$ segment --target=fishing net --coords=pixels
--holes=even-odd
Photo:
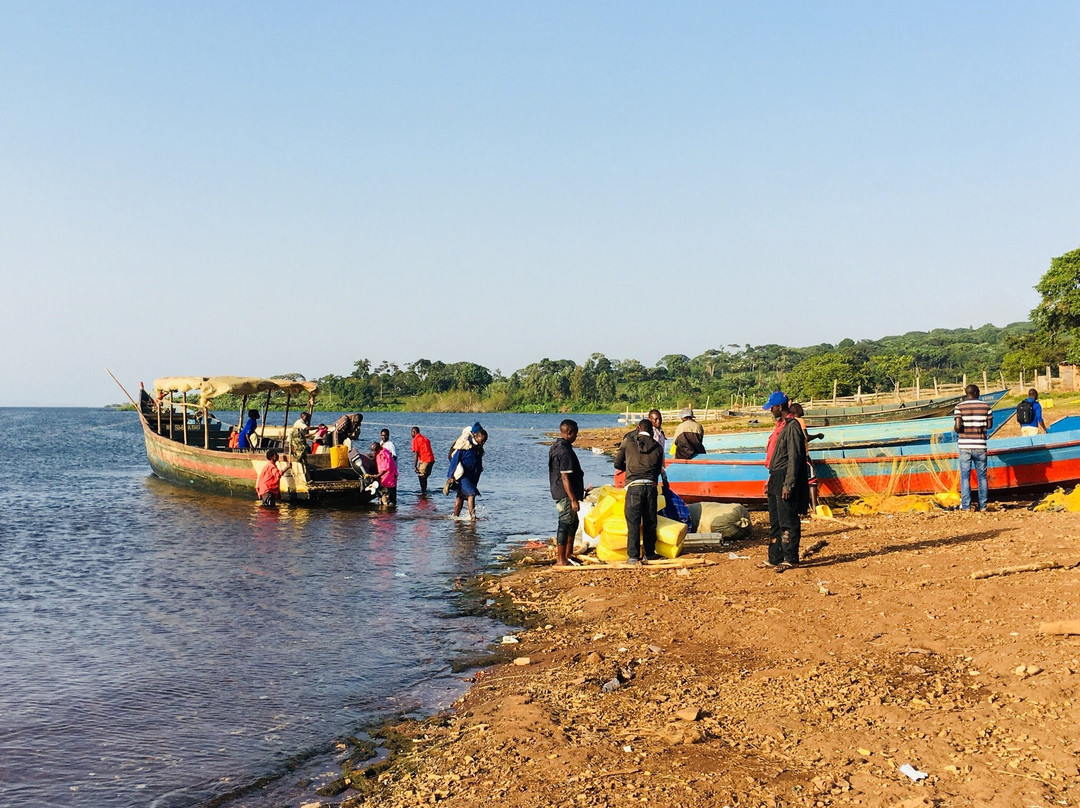
[[[1080,512],[1080,486],[1077,486],[1068,494],[1060,487],[1042,499],[1039,503],[1034,506],[1033,510],[1038,512],[1055,511]]]
[[[959,504],[959,472],[953,457],[956,443],[942,441],[939,433],[931,435],[928,453],[915,456],[894,455],[880,459],[881,464],[887,463],[887,471],[880,474],[880,464],[857,463],[854,459],[843,459],[831,463],[844,478],[845,486],[858,498],[848,508],[848,513],[857,516],[887,513],[931,512],[936,507],[952,508]],[[910,493],[911,479],[916,475],[929,482],[932,493]],[[872,480],[866,477],[863,470],[868,465],[874,465],[875,471]]]

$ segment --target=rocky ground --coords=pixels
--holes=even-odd
[[[678,570],[585,568],[559,573],[543,562],[486,583],[490,596],[508,598],[538,618],[537,627],[519,633],[515,661],[484,670],[452,715],[397,727],[400,754],[350,776],[355,787],[336,799],[346,806],[479,806],[770,806],[1054,806],[1080,803],[1079,736],[1080,637],[1040,632],[1045,623],[1080,617],[1080,514],[1030,512],[1024,505],[997,505],[985,515],[950,512],[806,522],[802,548],[822,545],[801,568],[782,574],[755,566],[765,558],[764,534],[708,556],[714,564]],[[1013,566],[1061,566],[975,578]],[[906,763],[926,776],[916,782],[900,770]]]

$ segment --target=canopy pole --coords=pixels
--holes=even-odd
[[[267,390],[266,398],[264,405],[259,437],[259,446],[256,448],[261,448],[265,437],[265,429],[269,408],[271,395],[271,391]]]
[[[247,404],[248,400],[248,396],[244,395],[242,399],[242,406],[241,404],[239,419],[237,427],[238,432],[242,429],[244,422],[244,417],[246,413]]]
[[[173,405],[173,399],[174,391],[169,390],[169,399],[170,403],[169,408],[169,420],[168,424],[169,430],[169,436],[170,440],[174,440],[173,415],[174,408]]]
[[[188,445],[188,416],[186,396],[186,391],[182,391],[182,403],[183,433],[183,441],[184,445]]]
[[[291,393],[287,392],[286,394],[285,409],[282,445],[283,450],[287,450],[287,441],[289,437],[288,430],[288,423],[291,398]]]
[[[206,401],[203,405],[204,433],[204,449],[209,450],[209,422],[210,418],[209,407],[209,403]]]

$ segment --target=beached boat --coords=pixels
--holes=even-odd
[[[265,455],[268,448],[275,448],[289,467],[280,482],[282,501],[290,503],[364,505],[372,500],[372,481],[350,467],[331,468],[331,454],[308,454],[302,462],[288,452],[289,407],[295,397],[304,405],[300,410],[312,411],[317,387],[313,382],[245,377],[220,377],[167,377],[155,381],[157,396],[144,395],[138,405],[149,464],[158,477],[178,484],[216,493],[256,498],[255,485],[259,473],[268,461]],[[262,425],[255,433],[256,448],[245,450],[229,449],[229,429],[209,412],[214,398],[225,394],[242,397],[241,418],[245,414],[249,397],[259,396],[263,405]],[[265,424],[271,396],[276,393],[285,397],[285,413],[282,427],[270,427]],[[197,399],[189,402],[188,393],[200,393]]]
[[[927,442],[935,438],[943,442],[955,441],[954,420],[951,416],[911,420],[887,421],[808,428],[814,434],[820,433],[826,437],[811,442],[811,453],[825,449]],[[709,434],[704,436],[703,443],[708,453],[746,452],[765,449],[772,429]],[[1015,412],[1011,407],[994,411],[994,432],[1004,425]],[[994,406],[1007,392],[1002,390],[981,396],[982,400]]]
[[[930,494],[959,489],[959,471],[956,444],[933,441],[913,444],[812,452],[811,456],[819,483],[819,494],[824,497],[859,497],[869,495]],[[1080,484],[1080,429],[1072,418],[1058,428],[1041,435],[991,439],[988,443],[988,481],[991,498],[1029,497],[1056,487]],[[764,487],[768,477],[764,452],[702,455],[690,460],[668,460],[666,471],[672,490],[687,501],[709,501],[757,503],[765,502]]]
[[[819,427],[846,424],[858,424],[931,418],[949,415],[965,396],[959,395],[951,395],[916,401],[859,406],[837,407],[817,407],[805,409],[804,418],[808,427]],[[995,402],[1005,395],[1006,389],[981,396],[983,400]]]

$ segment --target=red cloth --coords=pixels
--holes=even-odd
[[[775,447],[775,443],[779,434],[787,423],[793,417],[790,414],[777,421],[773,431],[769,436],[767,444],[766,460],[765,464],[767,469],[770,466],[773,453]]]
[[[435,459],[430,441],[427,437],[420,433],[413,437],[411,447],[413,452],[418,455],[418,462],[425,463],[434,463]]]
[[[230,432],[228,442],[228,447],[232,449],[238,448],[239,440],[239,433],[235,431]]]
[[[256,483],[256,490],[258,497],[263,498],[268,493],[272,493],[276,497],[280,495],[280,481],[283,474],[276,464],[268,461],[259,474]]]

